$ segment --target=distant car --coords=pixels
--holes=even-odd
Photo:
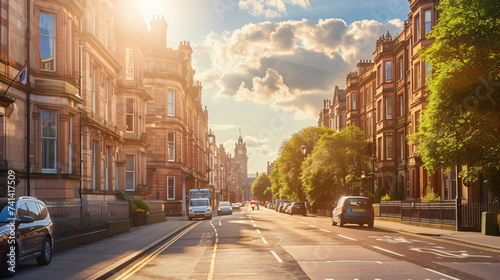
[[[338,203],[334,209],[332,213],[332,226],[337,224],[341,227],[348,223],[353,224],[357,224],[360,226],[367,224],[371,229],[374,224],[374,209],[370,201],[367,197],[355,196],[344,196],[339,199]]]
[[[18,262],[36,258],[38,265],[47,265],[51,262],[53,249],[53,237],[54,227],[46,205],[41,201],[33,197],[27,196],[21,196],[15,202],[6,198],[0,198],[0,275],[9,277],[14,275],[18,269]]]
[[[230,203],[228,202],[220,202],[217,211],[218,215],[229,214],[229,215],[232,214],[232,207]]]
[[[283,203],[282,209],[279,211],[282,213],[286,213],[286,212],[288,208],[291,204],[291,202],[287,202],[289,203]]]
[[[189,203],[189,215],[188,219],[191,220],[194,218],[203,218],[212,219],[212,213],[210,207],[210,202],[208,198],[194,198],[196,199],[191,199]]]
[[[240,208],[240,204],[238,203],[232,203],[231,205],[232,209],[239,209]]]
[[[292,203],[287,203],[284,207],[283,213],[290,214],[291,207]]]
[[[292,204],[289,213],[290,215],[299,214],[305,216],[307,215],[307,210],[305,204],[306,203],[300,202],[295,202],[293,203]]]
[[[289,202],[287,203],[291,202],[285,199],[279,199],[277,200],[276,201],[275,205],[275,209],[278,213],[279,212],[280,204],[283,202]]]

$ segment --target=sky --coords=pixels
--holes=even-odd
[[[168,25],[167,34],[167,47],[177,49],[181,41],[189,41],[193,49],[193,66],[196,71],[195,80],[201,80],[203,87],[202,103],[207,106],[209,114],[209,126],[216,136],[217,144],[223,144],[227,151],[234,156],[234,144],[241,133],[247,147],[249,176],[253,173],[267,171],[267,162],[273,162],[279,155],[279,147],[294,133],[308,126],[316,126],[325,98],[332,99],[335,86],[345,88],[345,78],[348,73],[356,70],[355,65],[362,59],[371,59],[376,40],[383,34],[398,35],[409,12],[408,0],[186,0],[137,0],[142,2],[142,7],[147,24],[153,15],[164,15]]]

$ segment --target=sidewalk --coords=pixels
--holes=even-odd
[[[440,238],[468,244],[486,247],[497,250],[500,254],[500,236],[484,235],[480,232],[476,232],[458,231],[443,229],[432,228],[423,226],[418,226],[410,225],[395,221],[388,221],[376,217],[375,223],[375,227],[384,228],[405,232],[422,235],[439,237]]]
[[[87,245],[64,251],[54,254],[51,264],[47,266],[38,266],[35,260],[21,263],[15,278],[18,279],[98,279],[104,270],[111,270],[117,263],[129,261],[140,256],[140,253],[155,245],[159,240],[162,241],[196,222],[190,221],[183,217],[168,217],[168,221],[155,224],[132,228],[130,232],[125,233]]]

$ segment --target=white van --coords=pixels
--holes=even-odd
[[[190,200],[189,205],[189,220],[191,220],[194,218],[204,218],[211,219],[212,215],[210,207],[210,202],[208,198],[195,198]]]

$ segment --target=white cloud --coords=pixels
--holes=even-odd
[[[209,128],[213,130],[213,131],[228,130],[236,127],[235,126],[234,124],[211,124],[213,123],[209,124]]]
[[[344,20],[332,18],[316,21],[305,19],[299,21],[267,22],[246,25],[232,32],[210,33],[200,45],[198,55],[210,57],[210,66],[200,73],[200,80],[204,81],[205,88],[212,90],[217,98],[232,98],[237,101],[250,101],[259,104],[268,104],[272,108],[288,111],[295,111],[295,119],[316,119],[323,98],[331,98],[335,86],[344,87],[346,75],[351,71],[356,71],[355,65],[361,59],[371,59],[376,40],[383,34],[389,32],[394,35],[402,30],[403,24],[398,18],[383,24],[373,20],[355,21],[348,26]],[[258,4],[265,1],[253,1]]]
[[[308,0],[240,0],[239,4],[239,8],[243,10],[249,10],[249,13],[254,16],[264,16],[267,18],[281,17],[288,12],[286,6],[299,6],[303,8],[311,7]]]

